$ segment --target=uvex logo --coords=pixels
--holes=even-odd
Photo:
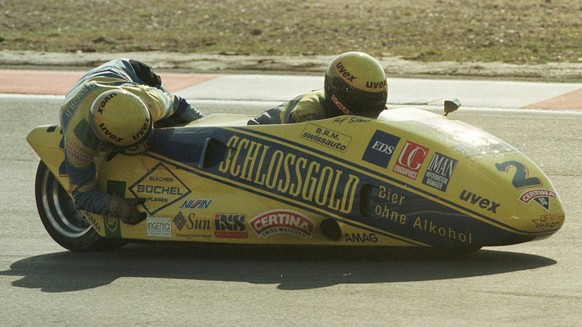
[[[149,122],[151,121],[147,118],[146,118],[143,125],[137,133],[133,135],[133,140],[138,140],[142,138],[148,130],[150,126]]]
[[[386,87],[387,83],[386,81],[372,82],[374,81],[366,81],[366,87],[368,88],[372,88],[377,89],[377,88],[381,89]]]
[[[347,81],[352,82],[356,79],[358,78],[347,71],[347,70],[342,62],[338,62],[336,65],[336,67],[343,77],[347,79]]]
[[[104,108],[109,101],[114,97],[117,96],[117,93],[111,93],[104,97],[103,99],[100,103],[98,109],[98,113],[104,114],[103,113]]]
[[[118,143],[122,142],[125,139],[114,134],[106,127],[104,123],[101,123],[99,126],[105,136],[107,137],[112,141],[114,141]]]
[[[496,209],[501,206],[500,205],[500,204],[485,198],[466,190],[465,191],[464,189],[460,195],[460,199],[462,200],[478,206],[483,209],[485,209],[494,213],[496,213]]]

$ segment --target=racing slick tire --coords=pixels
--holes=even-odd
[[[117,240],[108,239],[100,237],[81,212],[77,210],[72,199],[48,168],[44,162],[40,161],[37,170],[35,182],[35,195],[37,207],[41,220],[46,230],[52,238],[56,242],[63,247],[71,251],[78,252],[87,252],[114,249],[125,244]]]

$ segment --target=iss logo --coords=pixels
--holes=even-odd
[[[215,237],[220,238],[235,238],[239,239],[248,237],[248,234],[246,230],[245,223],[246,215],[242,214],[219,213],[215,213],[214,226],[214,233]]]
[[[437,152],[432,158],[427,168],[427,170],[424,176],[423,181],[424,184],[444,192],[447,187],[454,170],[458,162],[458,161],[443,155]]]
[[[407,141],[402,150],[394,167],[393,171],[412,179],[416,180],[419,171],[428,153],[429,149],[425,147],[409,141]]]
[[[364,153],[362,160],[366,161],[381,167],[387,168],[395,149],[399,142],[400,138],[396,136],[380,131],[376,131],[369,143]]]

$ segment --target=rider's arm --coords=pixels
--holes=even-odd
[[[323,90],[317,90],[306,94],[300,95],[293,99],[277,106],[262,113],[255,118],[249,121],[249,125],[264,124],[276,124],[295,123],[326,118],[322,103],[323,99]]]
[[[77,128],[77,134],[74,129],[66,132],[64,145],[65,149],[65,163],[73,197],[77,208],[83,210],[99,214],[106,214],[111,195],[98,189],[96,183],[96,169],[94,159],[96,152],[90,144],[83,144],[83,136],[79,137],[81,132]]]
[[[149,108],[156,128],[157,127],[183,126],[197,119],[204,117],[202,113],[192,106],[183,98],[169,93],[161,88],[156,88],[143,85],[139,85],[132,83],[124,83],[117,85],[138,96]]]
[[[294,123],[317,120],[326,118],[325,111],[322,104],[324,100],[322,90],[316,90],[296,98],[289,102],[284,112],[284,121],[288,123]]]

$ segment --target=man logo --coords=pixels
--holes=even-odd
[[[448,157],[437,152],[433,156],[427,168],[423,181],[424,184],[432,187],[441,191],[446,191],[447,187],[449,183],[454,170],[458,162],[457,160]]]

